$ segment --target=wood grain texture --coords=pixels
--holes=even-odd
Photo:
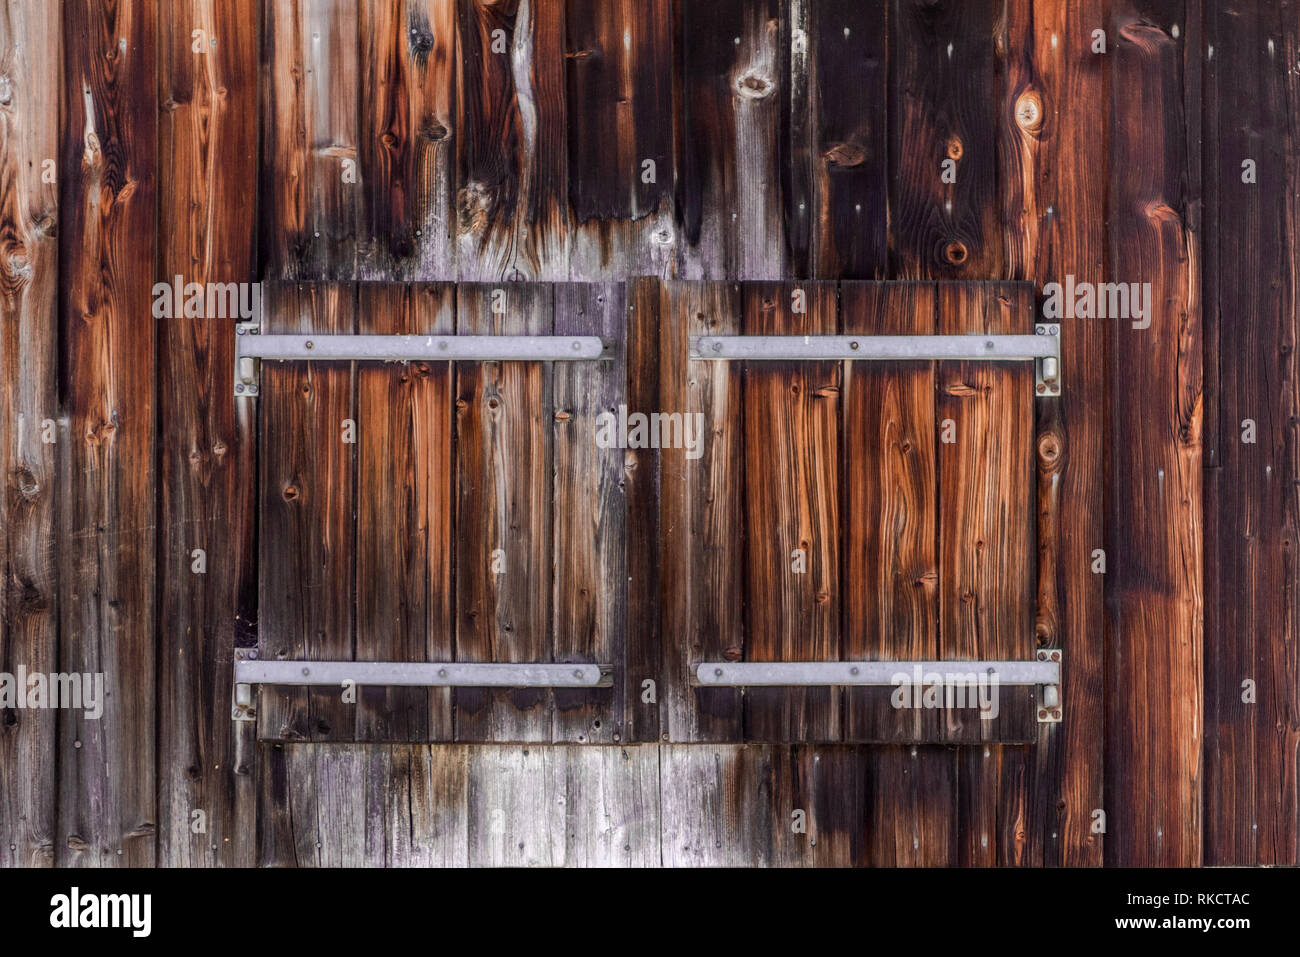
[[[358,103],[359,112],[357,146],[362,211],[357,248],[359,278],[398,280],[454,279],[456,275],[454,198],[455,180],[455,99],[458,68],[456,0],[403,0],[396,4],[369,1],[359,4]]]
[[[462,280],[534,279],[562,280],[568,277],[570,233],[567,193],[567,114],[565,100],[565,21],[563,0],[465,0],[458,9],[460,75],[458,80],[456,213],[459,275]]]
[[[266,363],[262,365],[260,390],[259,627],[259,656],[264,659],[352,660],[354,652],[353,566],[355,557],[356,445],[345,441],[348,421],[356,422],[352,363],[340,362]],[[342,687],[279,688],[262,685],[258,715],[258,737],[280,740],[326,740],[350,733],[356,721],[355,706],[344,702]],[[350,334],[356,331],[356,286],[350,283],[272,283],[264,287],[264,332]]]
[[[673,140],[677,116],[673,103],[675,6],[671,0],[568,0],[566,7],[566,86],[568,142],[568,198],[572,214],[571,279],[621,278],[645,274],[668,278],[677,272],[677,248],[673,198],[675,171]]]
[[[1140,387],[1113,390],[1109,410],[1110,431],[1126,439],[1112,444],[1109,465],[1111,495],[1107,499],[1107,768],[1105,792],[1108,817],[1107,864],[1193,866],[1202,862],[1201,767],[1202,654],[1201,415],[1200,247],[1195,208],[1199,200],[1199,149],[1185,107],[1200,102],[1198,7],[1172,3],[1155,6],[1116,2],[1112,17],[1112,169],[1127,171],[1110,179],[1110,270],[1117,280],[1151,283],[1152,323],[1143,330],[1121,321],[1111,325],[1110,375],[1114,383],[1141,383]]]
[[[666,282],[660,320],[660,411],[703,414],[702,437],[698,458],[689,459],[685,447],[660,450],[660,536],[665,661],[660,699],[664,704],[667,741],[738,741],[743,727],[740,689],[691,687],[694,664],[702,661],[741,660],[744,654],[743,449],[744,432],[741,373],[732,363],[687,360],[690,336],[740,334],[741,302],[739,286],[718,282]]]
[[[261,108],[262,144],[259,195],[265,207],[259,216],[263,275],[268,279],[355,279],[357,264],[357,238],[362,178],[369,174],[358,164],[358,4],[350,0],[303,0],[297,3],[265,3],[262,54]],[[344,181],[351,163],[353,182]]]
[[[936,416],[940,419],[937,463],[939,523],[939,659],[960,661],[1033,659],[1036,476],[1033,440],[1034,372],[1030,363],[942,362],[937,364]],[[1033,294],[1030,285],[985,283],[939,286],[937,334],[996,334],[1033,333]],[[942,733],[951,741],[1026,740],[1038,737],[1031,690],[1025,688],[997,687],[998,714],[990,720],[974,707],[944,709]]]
[[[1093,811],[1103,807],[1104,574],[1094,571],[1095,551],[1104,546],[1107,365],[1108,336],[1104,321],[1063,319],[1061,323],[1063,381],[1068,383],[1059,399],[1035,400],[1038,467],[1038,607],[1035,628],[1039,646],[1064,649],[1066,678],[1061,691],[1066,722],[1042,725],[1035,760],[1032,837],[1045,845],[1046,863],[1092,867],[1101,864],[1104,833],[1093,833]],[[1093,31],[1108,19],[1107,0],[1073,3],[1035,1],[1011,4],[1008,9],[1009,73],[1005,84],[1002,120],[1003,205],[1009,278],[1035,280],[1040,289],[1049,282],[1106,282],[1106,193],[1109,170],[1109,125],[1077,104],[1106,100],[1110,74],[1110,56],[1095,52]]]
[[[456,445],[456,655],[458,661],[545,662],[553,660],[553,365],[548,363],[486,362],[459,364],[455,371]],[[550,741],[552,733],[553,693],[548,689],[457,689],[454,694],[457,741]],[[458,288],[457,333],[464,335],[548,335],[553,332],[554,289],[547,284],[511,284],[503,287],[463,284]],[[493,293],[499,288],[504,296],[504,313],[493,312]]]
[[[845,374],[843,475],[844,657],[851,660],[926,660],[938,653],[938,515],[936,466],[935,363],[848,362]],[[933,335],[935,330],[936,293],[933,283],[887,284],[848,281],[840,286],[841,326],[845,335]],[[921,708],[895,708],[890,701],[893,689],[855,688],[845,690],[845,739],[867,741],[932,741],[938,731],[935,713]]]
[[[681,44],[682,126],[679,142],[679,157],[682,278],[692,279],[780,279],[788,273],[788,257],[783,219],[781,141],[783,108],[786,101],[786,60],[781,46],[782,14],[779,0],[722,0],[714,3],[681,5]]]
[[[890,191],[891,279],[993,279],[1000,274],[1004,257],[998,220],[997,139],[998,70],[996,38],[1000,5],[990,0],[941,0],[895,0],[889,23],[891,67],[890,86]],[[950,160],[951,176],[946,181],[944,163]]]
[[[1293,111],[1300,89],[1291,73],[1298,42],[1293,4],[1271,9],[1241,6],[1207,9],[1206,41],[1215,51],[1206,64],[1206,212],[1205,355],[1206,394],[1217,396],[1217,407],[1206,406],[1206,461],[1205,484],[1205,863],[1216,865],[1294,864],[1298,861],[1296,749],[1300,667],[1293,641],[1296,620],[1295,553],[1297,526],[1295,435],[1298,398],[1292,349],[1296,336],[1297,269],[1296,234],[1297,131]],[[1255,161],[1255,182],[1243,182],[1243,162]]]
[[[159,862],[172,866],[253,865],[256,854],[254,766],[240,759],[240,743],[247,747],[254,730],[248,723],[231,724],[233,648],[255,643],[255,402],[231,399],[235,322],[246,317],[223,306],[203,316],[186,316],[180,308],[158,321],[158,415],[160,468],[159,605]],[[257,177],[257,7],[251,0],[179,0],[162,5],[159,23],[159,157],[158,274],[164,283],[200,283],[206,292],[255,281],[255,197],[246,186]],[[203,831],[194,833],[194,811],[204,814]],[[255,302],[249,292],[239,304]]]
[[[826,661],[840,658],[840,397],[843,363],[751,363],[743,368],[744,525],[748,532],[745,550],[745,661]],[[835,741],[841,736],[841,696],[838,688],[751,688],[744,691],[744,738],[753,741]],[[834,335],[837,327],[836,287],[833,283],[746,283],[742,293],[742,331],[747,335]]]
[[[60,72],[62,65],[62,25],[58,6],[32,2],[0,7],[0,202],[0,224],[4,253],[0,260],[0,464],[3,477],[0,508],[0,670],[14,675],[21,665],[31,674],[57,671],[58,617],[61,597],[56,502],[59,447],[58,368],[59,343],[58,292],[58,185],[45,180],[45,162],[58,162]],[[0,861],[6,866],[51,866],[56,859],[56,711],[6,708],[0,718]]]
[[[626,405],[624,329],[627,311],[623,284],[563,284],[555,287],[554,334],[599,336],[610,344],[607,359],[596,362],[561,362],[553,367],[553,530],[553,656],[559,662],[592,662],[620,666],[609,689],[556,689],[553,740],[605,744],[620,740],[627,693],[625,678],[627,610],[626,511],[623,451],[616,447],[602,448],[598,442],[600,416],[618,417],[619,405]]]
[[[156,595],[155,332],[151,315],[157,164],[156,9],[153,3],[126,2],[110,7],[84,1],[64,4],[63,114],[67,122],[59,163],[60,205],[65,221],[60,227],[62,392],[69,424],[66,474],[60,483],[60,509],[64,511],[60,580],[60,672],[103,673],[104,715],[89,721],[85,712],[65,711],[59,723],[59,791],[58,864],[148,866],[156,861]]]
[[[452,566],[454,552],[452,468],[452,364],[420,361],[398,364],[358,364],[356,372],[357,490],[355,575],[357,660],[388,661],[453,661]],[[402,741],[451,740],[454,735],[450,688],[357,688],[355,734],[357,740]],[[454,285],[365,283],[358,285],[357,323],[360,334],[451,334],[455,328],[456,300]]]

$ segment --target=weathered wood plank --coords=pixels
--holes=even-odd
[[[745,661],[822,661],[840,658],[840,528],[839,524],[840,394],[843,363],[785,363],[755,362],[743,369],[744,489],[732,488],[729,494],[744,497],[744,522],[748,533],[745,552]],[[833,688],[753,688],[744,690],[744,737],[754,741],[834,741],[842,735],[840,691]],[[835,283],[746,283],[742,293],[742,328],[746,335],[834,335],[838,324]]]
[[[938,652],[938,520],[935,417],[935,363],[849,363],[845,375],[843,468],[844,656],[848,659],[881,660],[926,660]],[[862,282],[841,283],[840,306],[843,335],[932,335],[935,331],[936,292],[932,283],[909,282],[896,285]],[[896,708],[890,701],[894,689],[853,688],[845,690],[845,739],[869,741],[932,741],[938,731],[935,713],[918,707]]]
[[[788,257],[783,217],[781,139],[783,105],[786,101],[783,53],[780,48],[781,13],[779,0],[721,0],[709,4],[681,4],[683,54],[681,64],[683,126],[679,141],[678,171],[681,178],[679,212],[685,232],[681,238],[682,276],[689,279],[780,279],[788,273]]]
[[[458,32],[460,72],[457,88],[458,168],[456,190],[458,273],[462,280],[536,279],[561,280],[568,278],[570,233],[567,190],[567,113],[565,103],[565,31],[564,0],[467,0],[459,5]]]
[[[351,363],[269,362],[262,364],[260,404],[259,615],[259,655],[264,659],[351,660],[354,653],[353,565],[355,550],[355,409]],[[354,705],[343,703],[343,688],[319,686],[308,689],[261,687],[257,733],[264,739],[322,740],[351,735],[356,719]],[[274,283],[264,288],[264,332],[347,334],[355,333],[355,283]]]
[[[264,3],[264,39],[262,57],[262,165],[258,192],[264,207],[260,214],[260,248],[264,257],[263,274],[267,279],[354,279],[362,178],[370,174],[358,164],[358,5],[350,0],[302,0],[298,3]]]
[[[453,660],[452,567],[452,373],[450,364],[420,361],[398,365],[369,363],[357,365],[357,516],[355,570],[357,661],[448,661]],[[451,689],[362,687],[357,689],[355,734],[358,740],[403,741],[452,740]],[[358,287],[357,331],[366,334],[452,334],[455,326],[455,286],[362,283]]]
[[[454,198],[455,175],[454,116],[457,59],[456,0],[402,0],[398,4],[370,2],[360,3],[358,82],[360,112],[358,142],[363,213],[358,248],[359,278],[398,280],[450,280],[456,277]]]
[[[58,617],[62,593],[58,573],[59,541],[56,537],[57,456],[67,453],[67,442],[59,447],[58,420],[58,185],[45,179],[46,162],[57,162],[62,29],[59,6],[32,2],[0,7],[0,84],[4,85],[0,114],[0,231],[7,249],[0,266],[0,468],[3,475],[0,509],[0,670],[14,675],[21,666],[30,674],[57,672]],[[56,711],[8,708],[0,725],[0,861],[5,866],[49,866],[55,862],[56,798]]]
[[[675,274],[677,254],[673,199],[675,169],[673,146],[676,113],[673,107],[673,0],[569,0],[566,6],[566,61],[569,199],[573,216],[570,279],[618,279],[647,273],[667,278]]]
[[[67,119],[59,166],[64,223],[60,225],[63,392],[72,440],[58,506],[67,513],[61,568],[60,671],[103,674],[103,716],[89,721],[85,712],[65,711],[59,723],[59,864],[149,866],[156,860],[156,506],[154,377],[156,354],[150,295],[154,261],[157,140],[156,7],[150,2],[124,2],[110,7],[75,0],[64,5],[63,114]]]
[[[869,833],[874,836],[869,849],[871,867],[929,867],[952,866],[958,862],[957,805],[958,749],[933,746],[890,746],[870,749],[872,761],[869,778],[871,791]]]
[[[890,70],[891,278],[990,279],[1000,275],[1003,261],[997,187],[997,106],[999,102],[995,40],[1000,6],[991,0],[897,0],[889,26]]]
[[[1032,363],[940,362],[937,368],[939,436],[937,451],[939,519],[939,659],[960,661],[1033,659],[1036,481],[1033,435],[1034,372]],[[994,334],[1033,333],[1034,295],[1028,283],[940,285],[936,331],[941,334]],[[975,703],[944,709],[942,733],[949,741],[1034,740],[1038,734],[1031,689],[994,686],[997,714],[989,720]]]
[[[162,666],[159,670],[159,862],[171,866],[253,865],[256,856],[255,791],[251,766],[237,758],[237,738],[252,737],[254,727],[230,722],[233,647],[254,644],[256,570],[253,551],[255,486],[255,400],[231,400],[235,321],[255,318],[255,197],[247,187],[257,176],[257,97],[258,17],[252,0],[178,0],[164,5],[159,46],[159,157],[158,274],[165,283],[197,284],[205,303],[200,315],[187,315],[178,300],[158,324],[159,364],[157,385],[160,444],[159,638]],[[202,812],[202,830],[195,834],[195,811]]]
[[[1218,409],[1207,408],[1206,427],[1217,434],[1217,467],[1205,472],[1205,710],[1205,863],[1220,865],[1286,864],[1298,861],[1296,776],[1298,668],[1294,644],[1296,595],[1294,548],[1297,532],[1295,434],[1298,399],[1293,355],[1297,293],[1296,227],[1297,135],[1294,108],[1300,89],[1292,73],[1299,42],[1293,5],[1208,10],[1207,41],[1215,50],[1206,67],[1207,117],[1218,117],[1206,149],[1206,201],[1217,213],[1206,233],[1206,393],[1218,395]],[[1254,182],[1243,182],[1245,160],[1255,162]],[[1211,318],[1219,329],[1215,343],[1208,336]]]
[[[661,587],[660,459],[658,449],[646,447],[623,451],[626,508],[627,614],[624,666],[625,695],[624,740],[657,742],[664,731],[665,675],[676,672],[675,648],[663,641]],[[654,411],[660,406],[660,340],[662,285],[657,279],[637,278],[627,284],[626,353],[626,399],[629,413]]]
[[[456,654],[459,661],[543,662],[552,660],[553,442],[553,367],[549,363],[487,362],[459,364],[456,370]],[[548,689],[458,689],[454,692],[456,735],[458,741],[550,741],[552,732],[553,695]],[[512,284],[500,287],[464,284],[458,288],[457,327],[458,334],[550,335],[553,328],[554,295],[547,284]]]
[[[1114,281],[1150,283],[1150,326],[1142,329],[1122,320],[1112,323],[1110,430],[1126,439],[1111,446],[1107,503],[1107,749],[1106,801],[1108,817],[1107,864],[1192,866],[1202,863],[1201,769],[1202,642],[1201,447],[1200,245],[1194,208],[1199,201],[1199,143],[1191,136],[1183,96],[1199,97],[1199,68],[1184,65],[1185,54],[1199,63],[1198,11],[1173,2],[1158,9],[1117,0],[1111,25],[1112,90],[1112,168],[1126,173],[1110,180],[1110,270]]]
[[[1093,834],[1094,811],[1103,807],[1104,574],[1094,571],[1095,553],[1105,543],[1103,496],[1106,440],[1107,330],[1099,320],[1061,320],[1063,389],[1061,398],[1036,401],[1038,473],[1039,602],[1035,630],[1040,647],[1064,649],[1066,676],[1061,692],[1065,721],[1041,726],[1035,757],[1032,839],[1044,844],[1047,864],[1100,866],[1103,834]],[[1107,179],[1109,175],[1108,125],[1100,114],[1080,107],[1103,100],[1108,81],[1110,56],[1094,51],[1094,31],[1107,21],[1107,1],[1020,0],[1009,9],[1008,43],[1012,48],[1002,110],[1004,185],[1002,189],[1009,277],[1038,282],[1105,282]]]
[[[606,689],[555,689],[553,741],[609,743],[621,737],[626,691],[624,684],[627,616],[626,511],[623,453],[615,441],[620,404],[625,406],[625,353],[626,287],[622,284],[562,284],[555,288],[554,334],[600,336],[610,344],[607,361],[555,363],[553,370],[554,526],[553,576],[554,660],[565,662],[595,662],[613,665],[617,671],[614,687]],[[602,421],[614,423],[609,435],[602,433]],[[602,435],[616,443],[602,446]]]
[[[741,298],[737,285],[718,282],[666,282],[660,325],[660,412],[680,413],[697,425],[698,457],[689,459],[687,447],[660,449],[661,476],[662,633],[665,644],[664,682],[658,693],[665,706],[665,734],[673,741],[739,741],[742,713],[739,689],[691,687],[694,662],[713,660],[740,660],[743,655],[743,423],[741,373],[729,363],[687,360],[690,336],[740,334]]]
[[[810,272],[794,272],[820,278],[884,278],[888,266],[887,223],[889,136],[887,117],[887,3],[866,4],[851,0],[821,0],[807,5],[809,25],[807,38],[809,73],[806,87],[811,115],[808,200]],[[798,202],[792,195],[787,201],[790,216],[799,215]],[[798,110],[803,105],[792,89],[792,108]]]

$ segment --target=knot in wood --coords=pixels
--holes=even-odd
[[[946,261],[953,265],[959,265],[966,261],[968,253],[966,247],[962,242],[953,240],[945,245],[943,254]]]
[[[1032,90],[1027,90],[1018,98],[1015,108],[1015,115],[1018,125],[1027,132],[1037,132],[1041,129],[1042,119],[1041,101],[1038,93]]]
[[[835,143],[824,154],[824,158],[829,165],[841,168],[851,168],[859,166],[866,160],[866,150],[859,145],[848,143]]]
[[[960,160],[964,152],[963,142],[959,136],[953,135],[948,140],[946,146],[946,152],[948,157],[954,160]]]
[[[739,95],[748,99],[761,99],[770,95],[774,88],[772,81],[756,72],[750,72],[743,75],[736,83],[736,89]]]

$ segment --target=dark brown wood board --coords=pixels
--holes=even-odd
[[[0,233],[6,237],[6,264],[0,279],[0,464],[3,476],[0,505],[0,669],[12,675],[21,666],[36,674],[57,671],[59,614],[63,591],[59,577],[60,551],[56,535],[59,456],[67,456],[69,429],[59,427],[58,219],[60,203],[59,186],[45,177],[46,163],[59,159],[59,101],[63,27],[59,7],[52,5],[7,6],[0,11],[0,59],[6,66],[6,98],[0,120]],[[56,711],[6,708],[0,728],[0,859],[5,866],[50,866],[56,861]]]

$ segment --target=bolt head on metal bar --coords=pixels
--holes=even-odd
[[[696,683],[700,685],[742,687],[765,686],[892,686],[903,684],[936,685],[970,685],[979,682],[995,683],[1000,686],[1057,685],[1060,680],[1060,660],[1039,661],[844,661],[826,662],[703,662],[696,666]]]
[[[610,687],[612,683],[612,668],[607,665],[588,663],[468,663],[410,662],[288,661],[236,660],[235,679],[236,683],[282,685],[341,686],[346,682],[361,686],[456,687],[495,687],[512,688],[535,687],[580,688]]]
[[[598,336],[510,336],[346,335],[263,334],[242,335],[238,342],[240,356],[269,360],[299,361],[306,360],[329,361],[569,361],[601,359],[607,355],[606,346]]]

